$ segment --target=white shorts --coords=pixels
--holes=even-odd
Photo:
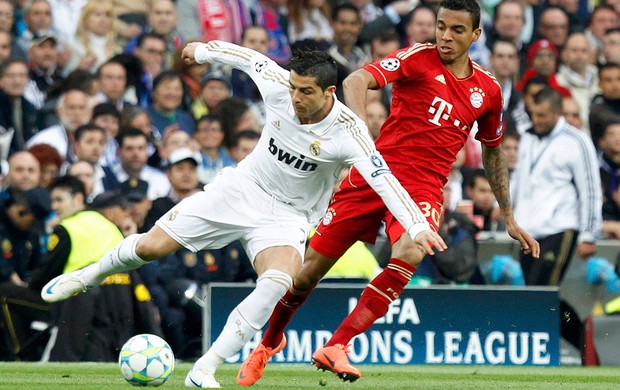
[[[213,182],[205,186],[204,191],[199,192],[183,200],[162,216],[155,224],[161,228],[176,241],[189,250],[196,252],[203,249],[217,249],[223,247],[236,240],[240,240],[252,262],[258,253],[267,248],[277,246],[292,246],[299,252],[302,260],[305,252],[305,245],[310,229],[306,217],[292,206],[275,200],[257,185],[238,175],[232,170],[227,170]]]

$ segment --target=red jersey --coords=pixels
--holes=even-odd
[[[381,87],[393,82],[391,112],[381,129],[376,145],[395,175],[406,188],[424,189],[440,195],[457,154],[464,145],[476,120],[479,128],[475,138],[487,146],[496,146],[500,144],[502,135],[502,105],[501,88],[494,77],[481,66],[470,60],[473,71],[471,75],[462,79],[455,77],[442,62],[435,44],[418,44],[396,51],[385,58],[365,66]]]

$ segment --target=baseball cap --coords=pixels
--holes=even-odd
[[[202,76],[201,83],[201,87],[204,87],[209,81],[214,80],[220,81],[225,83],[228,87],[230,89],[232,89],[232,84],[229,77],[226,76],[223,72],[219,71],[210,71],[206,73]]]
[[[97,210],[101,210],[117,206],[123,208],[129,208],[130,206],[129,202],[125,199],[119,191],[106,191],[96,196],[90,204],[88,209]]]
[[[57,43],[57,39],[52,35],[43,33],[43,34],[38,33],[33,36],[33,37],[29,44],[29,48],[40,45],[48,40],[52,40],[55,45]]]
[[[167,163],[167,167],[171,167],[173,165],[183,161],[188,160],[194,162],[196,166],[200,163],[201,159],[199,153],[193,152],[190,148],[186,147],[181,147],[181,148],[174,150],[169,156]]]
[[[34,188],[23,193],[28,208],[37,219],[44,219],[52,212],[51,205],[51,199],[50,194],[48,190],[44,188]]]
[[[135,178],[131,178],[120,184],[120,189],[121,193],[129,202],[138,202],[143,200],[147,198],[148,182],[140,179]]]

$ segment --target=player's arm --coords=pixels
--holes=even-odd
[[[345,104],[367,124],[366,100],[367,92],[368,89],[377,89],[379,86],[375,78],[371,73],[364,69],[359,69],[347,76],[343,82],[343,93]]]
[[[254,50],[224,41],[214,40],[206,43],[196,42],[191,42],[187,44],[183,50],[182,55],[183,60],[188,64],[198,63],[199,64],[208,63],[225,65],[230,66],[244,72],[250,76],[259,89],[262,95],[276,84],[281,84],[284,88],[289,88],[288,73],[268,57]]]
[[[482,150],[483,164],[487,178],[501,210],[506,226],[508,232],[511,237],[520,242],[522,250],[536,258],[539,257],[540,250],[539,243],[535,240],[516,223],[514,216],[510,197],[508,168],[505,157],[500,145],[490,146],[482,144]]]

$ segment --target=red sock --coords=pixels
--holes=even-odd
[[[265,347],[274,348],[280,344],[284,330],[291,320],[298,308],[303,304],[310,293],[312,292],[313,288],[306,290],[300,290],[293,284],[292,288],[280,299],[273,312],[269,320],[269,324],[261,342]]]
[[[375,321],[383,316],[387,313],[389,304],[399,296],[415,272],[416,268],[401,260],[392,258],[386,268],[376,277],[371,282],[363,291],[359,301],[354,310],[348,315],[335,332],[331,339],[326,344],[326,346],[332,346],[336,344],[348,345],[351,339],[367,330]]]

